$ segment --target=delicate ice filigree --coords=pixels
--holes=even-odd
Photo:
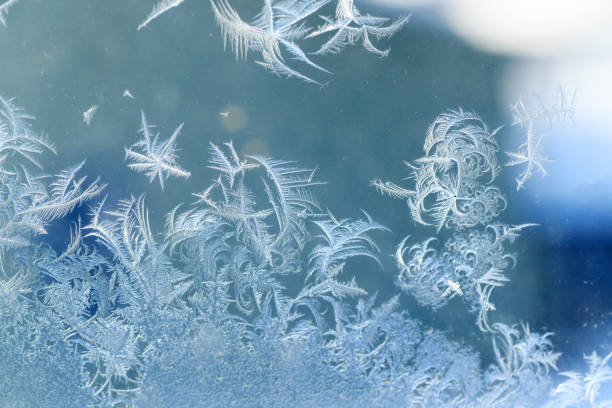
[[[500,171],[496,155],[498,147],[495,137],[497,130],[491,132],[484,122],[474,113],[461,110],[440,114],[429,128],[424,145],[425,156],[416,160],[414,164],[406,163],[415,182],[414,190],[405,189],[393,183],[376,180],[371,182],[380,192],[396,198],[406,199],[414,221],[426,225],[433,225],[438,232],[445,226],[470,227],[480,224],[486,224],[499,215],[506,205],[505,197],[497,187],[490,185]]]
[[[172,8],[177,7],[182,4],[184,0],[162,0],[155,4],[152,10],[142,22],[138,25],[137,30],[139,31],[145,27],[153,20]]]
[[[168,140],[162,141],[158,140],[159,134],[152,136],[150,130],[152,126],[147,123],[145,114],[141,111],[141,116],[142,126],[140,132],[144,137],[129,148],[125,148],[125,160],[129,161],[128,167],[138,172],[145,172],[151,182],[157,177],[163,190],[165,181],[171,176],[184,178],[188,178],[191,173],[179,167],[176,162],[177,158],[177,148],[175,147],[176,139],[184,124],[179,125]]]
[[[362,42],[363,47],[368,51],[383,57],[388,55],[390,49],[382,50],[376,47],[372,42],[370,36],[374,36],[377,39],[390,37],[400,30],[402,26],[408,22],[409,16],[403,16],[388,24],[391,20],[387,18],[368,15],[362,15],[355,5],[353,0],[337,0],[335,19],[321,16],[326,23],[306,37],[310,38],[329,33],[334,33],[332,37],[323,44],[314,54],[335,54],[340,52],[345,46],[354,44],[358,42]]]
[[[538,107],[533,110],[529,110],[521,98],[511,107],[513,118],[512,126],[517,125],[526,129],[526,141],[519,146],[519,150],[515,152],[506,152],[510,159],[506,166],[527,165],[516,179],[517,185],[517,191],[524,187],[525,182],[537,172],[543,177],[548,175],[543,163],[545,163],[553,161],[542,154],[544,134],[536,129],[536,122],[543,122],[550,127],[553,120],[562,120],[568,118],[572,119],[575,112],[575,92],[569,101],[565,93],[564,89],[560,87],[557,96],[557,102],[551,107],[547,107],[542,101],[540,97],[536,95]]]
[[[542,149],[543,135],[536,135],[534,131],[534,124],[530,121],[527,125],[526,142],[519,147],[519,151],[515,152],[506,152],[510,159],[506,166],[527,165],[516,180],[517,184],[517,190],[522,189],[525,183],[535,172],[539,172],[543,176],[547,176],[548,174],[543,164],[552,160],[544,156],[541,151]]]
[[[8,13],[9,8],[15,4],[20,0],[7,0],[2,4],[0,4],[0,23],[5,26],[6,26],[6,16]]]
[[[328,73],[330,72],[311,61],[295,42],[305,37],[309,30],[304,24],[304,20],[330,1],[326,0],[305,1],[301,0],[285,0],[274,3],[270,0],[265,0],[264,6],[261,11],[251,23],[246,23],[226,0],[211,0],[213,11],[224,38],[224,46],[229,42],[237,58],[246,58],[249,50],[260,52],[263,60],[257,62],[271,72],[288,77],[296,77],[308,82],[318,84],[318,82],[290,67],[286,62],[281,52],[281,47],[295,59],[317,70]]]

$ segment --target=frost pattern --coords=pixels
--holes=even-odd
[[[145,113],[141,111],[141,120],[142,126],[140,130],[143,138],[134,144],[129,148],[125,148],[125,160],[128,161],[128,167],[138,172],[144,172],[149,178],[150,183],[157,177],[163,191],[165,182],[170,176],[184,178],[188,178],[191,173],[178,166],[176,153],[178,149],[175,147],[176,140],[184,124],[179,125],[168,140],[162,141],[158,140],[159,134],[153,136],[150,131],[153,126],[149,125],[146,119]]]
[[[406,247],[407,238],[399,245],[396,254],[396,259],[399,269],[398,284],[401,289],[413,295],[421,305],[431,307],[435,310],[446,305],[450,299],[456,297],[467,303],[473,311],[478,313],[477,324],[482,331],[493,331],[488,323],[487,312],[495,309],[490,297],[493,289],[502,285],[509,280],[504,273],[513,267],[516,262],[515,254],[507,252],[507,246],[515,240],[522,229],[533,225],[529,224],[514,226],[499,224],[490,224],[484,231],[476,230],[457,233],[446,241],[442,249],[438,250],[434,246],[436,239],[430,238],[423,242]]]
[[[371,40],[371,35],[378,39],[391,37],[402,28],[402,26],[408,22],[408,16],[403,16],[390,23],[390,19],[388,18],[369,15],[362,15],[355,5],[353,0],[337,0],[335,18],[323,17],[325,24],[309,34],[308,38],[316,37],[324,34],[334,33],[314,54],[335,54],[341,52],[345,46],[361,42],[365,49],[381,57],[385,57],[389,54],[389,49],[381,50],[374,45]]]
[[[414,190],[376,179],[370,183],[381,193],[407,201],[412,218],[416,223],[434,227],[439,234],[444,226],[455,233],[439,247],[435,237],[410,245],[407,237],[398,245],[395,256],[399,271],[396,283],[401,289],[414,297],[419,304],[436,310],[448,304],[451,299],[458,299],[468,304],[471,311],[477,313],[477,325],[482,332],[495,333],[500,330],[489,323],[489,312],[494,311],[495,306],[491,298],[494,289],[504,285],[509,279],[506,274],[516,263],[516,257],[507,249],[523,229],[535,224],[508,225],[495,220],[508,205],[500,189],[492,184],[501,171],[497,158],[499,148],[495,137],[501,127],[493,131],[474,113],[460,110],[440,114],[427,131],[424,146],[425,156],[416,160],[414,164],[406,163],[411,171],[410,178],[414,180]],[[528,111],[522,103],[514,108],[515,124],[531,123],[536,118],[552,119],[556,117],[568,115],[571,110],[561,90],[558,106],[550,109],[542,108],[536,112]]]
[[[210,0],[212,10],[223,37],[224,49],[229,44],[237,59],[246,59],[249,51],[261,54],[261,59],[255,62],[270,72],[283,77],[300,79],[305,82],[322,86],[321,82],[302,72],[288,63],[288,57],[316,71],[331,74],[330,72],[310,59],[307,54],[321,55],[339,53],[344,47],[360,42],[366,50],[382,57],[388,56],[389,49],[379,49],[372,40],[393,37],[408,21],[408,16],[403,16],[393,21],[389,18],[361,14],[352,0],[263,0],[261,11],[249,22],[244,20],[229,0]],[[160,0],[137,28],[139,32],[152,21],[171,9],[180,6],[184,0]],[[329,36],[317,51],[306,52],[298,42],[302,40]],[[335,17],[322,15],[318,16],[326,23],[314,29],[313,15],[325,10],[335,3]],[[0,5],[0,22],[4,23],[3,16],[3,5]],[[19,0],[9,0],[6,4],[7,8],[12,3]]]
[[[32,175],[44,146],[30,137],[29,116],[10,101],[1,98],[0,141],[7,141],[0,173],[0,326],[0,406],[50,407],[184,407],[205,406],[242,407],[305,407],[320,406],[353,407],[358,403],[370,407],[495,407],[544,406],[552,385],[551,375],[560,356],[552,350],[551,333],[538,334],[523,323],[520,328],[486,320],[491,289],[506,281],[505,272],[517,261],[507,247],[527,224],[515,226],[492,222],[483,228],[468,229],[469,222],[454,213],[454,235],[440,247],[433,239],[408,247],[405,239],[397,250],[400,287],[425,305],[440,308],[452,298],[462,299],[478,312],[481,328],[491,340],[494,360],[483,372],[478,353],[421,324],[402,309],[401,293],[387,298],[369,294],[356,267],[378,273],[381,252],[374,238],[389,231],[365,212],[359,219],[338,219],[321,210],[312,193],[321,185],[314,170],[299,168],[295,163],[256,156],[240,157],[231,143],[210,146],[209,168],[218,174],[191,205],[179,204],[167,215],[163,234],[153,231],[143,194],[110,204],[107,197],[97,198],[104,185],[78,175],[85,162],[60,172],[55,180]],[[479,118],[459,112],[443,116],[428,139],[427,157],[452,157],[453,166],[427,160],[417,161],[417,167],[435,163],[436,181],[453,179],[450,173],[461,171],[468,179],[490,181],[496,176],[495,143]],[[609,357],[590,356],[590,374],[566,373],[568,380],[554,389],[548,406],[569,406],[573,404],[610,405],[600,398],[601,387],[610,381]],[[87,202],[91,210],[74,221],[64,249],[59,253],[41,239],[47,225]],[[143,134],[150,129],[143,118]],[[405,194],[398,186],[395,196]]]
[[[251,23],[244,22],[232,7],[227,0],[211,0],[212,8],[223,35],[224,47],[228,41],[237,58],[246,58],[248,51],[253,50],[261,53],[262,60],[256,62],[271,72],[288,77],[295,77],[311,83],[320,84],[316,81],[292,68],[286,63],[281,51],[281,47],[295,59],[320,71],[328,73],[330,72],[311,61],[303,50],[295,42],[304,38],[309,30],[305,25],[304,20],[326,4],[329,0],[306,1],[286,0],[274,3],[270,0],[266,0],[261,11]]]
[[[371,183],[380,191],[393,197],[407,199],[413,220],[424,225],[433,225],[438,233],[444,226],[461,228],[487,224],[501,213],[507,204],[502,192],[497,187],[490,185],[499,173],[500,169],[496,155],[499,148],[494,137],[498,130],[491,132],[486,125],[475,113],[459,110],[440,114],[428,130],[424,145],[425,156],[416,160],[414,165],[406,163],[411,172],[410,177],[415,183],[414,190],[404,189],[392,183],[375,180]]]
[[[138,25],[137,30],[140,31],[145,27],[152,21],[160,16],[164,13],[173,8],[177,7],[182,4],[184,0],[162,0],[155,4],[152,10],[142,22]]]
[[[567,379],[556,387],[552,393],[552,398],[546,406],[547,408],[558,407],[562,408],[573,407],[581,407],[602,408],[612,406],[612,399],[609,398],[612,385],[612,369],[610,366],[611,353],[602,359],[596,352],[584,357],[588,364],[589,370],[588,375],[573,371],[559,373]]]
[[[0,4],[0,23],[4,26],[6,26],[6,16],[8,13],[9,8],[15,4],[20,0],[7,0]]]
[[[222,33],[224,47],[229,43],[237,59],[241,58],[246,59],[248,52],[253,51],[261,54],[261,60],[255,61],[271,73],[290,78],[294,77],[309,83],[321,85],[318,81],[290,66],[286,60],[285,55],[289,55],[293,59],[314,70],[330,74],[329,71],[312,61],[298,43],[300,40],[317,37],[331,33],[335,33],[314,54],[338,53],[347,45],[361,41],[365,49],[382,57],[387,55],[390,50],[381,50],[372,44],[371,35],[377,39],[391,37],[408,21],[408,17],[402,17],[388,25],[389,18],[361,15],[351,0],[337,0],[335,19],[320,16],[326,23],[314,31],[308,20],[332,1],[328,0],[264,0],[262,10],[250,23],[243,20],[228,0],[210,0],[214,15]]]
[[[545,105],[540,98],[536,96],[538,103],[538,108],[535,110],[529,110],[521,98],[511,108],[514,120],[512,126],[518,125],[522,128],[526,129],[526,141],[519,146],[519,151],[515,152],[505,152],[510,159],[506,166],[510,166],[527,165],[516,179],[517,185],[517,190],[522,189],[525,183],[536,171],[543,177],[548,174],[543,164],[553,161],[542,154],[542,150],[543,146],[544,134],[536,129],[536,123],[543,122],[549,127],[554,120],[562,120],[573,117],[575,110],[574,106],[575,100],[575,92],[569,102],[568,101],[563,88],[559,88],[557,100],[556,104],[550,108]]]

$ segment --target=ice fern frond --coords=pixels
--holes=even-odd
[[[506,152],[509,158],[506,166],[526,165],[524,169],[516,179],[517,187],[517,191],[524,187],[525,182],[537,172],[543,177],[548,174],[543,164],[553,161],[542,154],[544,135],[537,127],[537,122],[544,122],[547,126],[551,126],[553,120],[559,120],[572,119],[575,112],[575,91],[569,102],[563,88],[559,87],[556,103],[551,107],[546,106],[539,96],[536,95],[538,109],[529,109],[521,99],[511,106],[513,121],[512,126],[517,125],[526,130],[526,139],[524,143],[519,146],[519,150],[514,152]]]
[[[309,264],[309,276],[314,274],[319,279],[333,278],[341,272],[344,264],[350,257],[363,256],[371,258],[380,264],[378,257],[378,248],[372,239],[368,234],[373,231],[380,230],[388,230],[387,228],[373,220],[368,214],[364,212],[366,219],[353,220],[343,219],[336,223],[327,220],[313,221],[322,231],[321,237],[325,243],[317,246],[310,255]]]
[[[81,163],[60,172],[55,181],[51,183],[50,196],[36,202],[30,207],[20,212],[23,214],[35,214],[45,221],[50,221],[62,217],[70,212],[76,207],[100,194],[106,186],[105,184],[99,184],[99,178],[86,185],[87,176],[77,177],[77,172],[81,169],[85,162],[83,160]]]
[[[94,396],[106,391],[110,394],[115,382],[122,383],[124,392],[128,393],[138,387],[138,381],[134,379],[134,373],[138,371],[142,363],[139,358],[138,337],[134,327],[122,321],[116,315],[94,322],[86,327],[79,330],[79,334],[82,339],[79,343],[84,349],[82,356],[83,364],[88,364],[95,367],[95,371],[84,371],[84,375],[89,376],[86,386],[92,388]]]
[[[248,51],[254,47],[260,47],[265,41],[265,32],[260,28],[249,24],[243,21],[235,10],[231,6],[227,0],[210,0],[216,21],[220,28],[223,36],[224,49],[229,41],[232,50],[235,54],[236,58],[246,58]]]
[[[325,24],[318,29],[309,34],[306,38],[312,38],[324,34],[335,32],[332,37],[325,42],[314,54],[332,54],[339,53],[344,47],[360,42],[366,50],[384,58],[390,51],[377,48],[372,42],[371,35],[378,39],[390,37],[400,30],[402,26],[408,22],[409,16],[402,16],[387,26],[389,19],[367,15],[362,15],[355,5],[353,0],[338,0],[337,2],[335,19],[324,17]]]
[[[117,211],[106,211],[105,214],[113,218],[105,220],[100,220],[101,205],[93,210],[93,221],[85,229],[89,231],[86,237],[94,237],[112,253],[114,259],[118,261],[120,266],[116,268],[118,272],[118,292],[121,302],[133,306],[146,307],[165,307],[176,300],[188,290],[190,286],[189,276],[174,269],[164,251],[168,244],[158,244],[155,239],[149,223],[149,216],[144,204],[144,196],[120,201]],[[132,315],[131,319],[138,318]]]
[[[139,31],[149,24],[150,22],[169,10],[178,6],[183,3],[184,0],[162,0],[155,4],[152,10],[142,22],[138,25],[137,30]]]
[[[277,12],[275,17],[276,19],[275,23],[282,29],[295,25],[295,24],[304,20],[316,12],[332,0],[282,0],[274,3],[273,8]]]
[[[544,121],[549,127],[554,120],[559,120],[572,119],[575,114],[575,100],[576,94],[575,90],[570,98],[567,97],[566,92],[563,87],[559,87],[557,93],[556,102],[551,106],[547,106],[539,95],[535,95],[537,105],[537,109],[529,109],[521,98],[510,107],[513,118],[512,126],[519,125],[526,128],[530,123],[537,121]]]
[[[551,369],[556,370],[556,363],[561,353],[553,352],[552,343],[550,339],[551,333],[541,334],[531,332],[528,325],[522,324],[522,330],[518,330],[515,326],[509,326],[502,323],[495,323],[493,327],[496,333],[493,339],[493,349],[496,361],[487,371],[487,382],[488,390],[480,399],[480,403],[476,406],[518,406],[513,404],[508,405],[508,401],[520,400],[521,394],[532,383],[534,378],[544,378]]]
[[[572,371],[568,372],[561,372],[567,379],[556,387],[552,393],[552,398],[545,408],[565,408],[587,406],[600,408],[612,406],[612,399],[607,391],[612,383],[612,367],[609,366],[612,359],[612,352],[602,359],[595,351],[589,355],[585,355],[584,357],[588,364],[589,370],[585,376],[581,373]],[[601,394],[602,387],[604,391]]]
[[[250,164],[245,161],[241,161],[231,142],[223,144],[229,149],[229,155],[226,155],[218,146],[211,142],[210,145],[210,151],[211,157],[209,160],[209,168],[221,172],[227,179],[230,188],[233,187],[236,175],[240,174],[244,175],[245,171],[258,167],[256,164]]]
[[[359,297],[367,295],[366,291],[358,286],[354,277],[350,281],[346,282],[337,279],[343,272],[345,264],[350,258],[363,256],[371,258],[381,265],[378,256],[378,248],[368,233],[378,230],[389,230],[375,221],[364,211],[365,219],[351,220],[347,219],[337,220],[333,218],[314,222],[323,233],[317,237],[324,241],[314,248],[309,257],[309,268],[304,287],[296,297],[294,301],[295,306],[304,306],[311,312],[318,327],[322,330],[325,322],[319,305],[321,301],[331,304],[337,329],[341,327],[347,319],[347,310],[341,299],[349,297]]]
[[[367,291],[358,287],[354,278],[349,282],[342,282],[335,279],[326,279],[311,286],[307,286],[297,297],[298,301],[304,298],[312,298],[323,297],[324,295],[328,295],[332,296],[336,299],[342,299],[346,297],[355,297],[367,295]]]
[[[186,241],[204,236],[208,238],[224,233],[223,227],[228,225],[218,216],[213,214],[207,209],[200,210],[198,209],[191,209],[178,213],[179,205],[168,213],[165,224],[166,230],[166,240],[170,243],[169,247],[171,254],[176,247]]]
[[[227,0],[210,0],[217,23],[221,29],[225,48],[229,42],[237,59],[241,58],[245,59],[249,50],[261,53],[262,60],[256,62],[272,73],[282,76],[299,78],[306,82],[320,85],[320,83],[290,67],[285,60],[281,50],[285,50],[295,59],[315,69],[328,73],[329,72],[309,59],[306,54],[296,42],[305,37],[309,30],[302,22],[328,2],[323,0],[311,2],[297,1],[283,1],[273,4],[272,0],[266,0],[262,9],[251,23],[243,21]]]
[[[157,177],[163,191],[165,181],[171,176],[183,178],[189,178],[191,173],[178,166],[176,153],[178,149],[175,147],[176,139],[182,128],[183,124],[179,125],[168,140],[162,141],[158,140],[159,134],[152,136],[150,129],[152,127],[147,123],[145,113],[141,111],[141,117],[142,127],[140,131],[144,137],[129,148],[125,148],[125,160],[128,161],[128,167],[138,172],[144,172],[149,178],[150,183]]]
[[[406,199],[412,216],[415,222],[425,225],[433,225],[438,233],[444,227],[470,227],[480,224],[486,224],[499,214],[506,206],[505,198],[497,187],[490,185],[501,171],[497,159],[498,146],[495,137],[497,130],[490,131],[484,122],[474,113],[460,110],[440,114],[428,129],[423,148],[426,156],[415,160],[415,164],[408,164],[411,173],[410,178],[414,180],[414,190],[405,189],[393,183],[375,180],[370,183],[380,192],[396,198]]]
[[[22,296],[31,290],[27,287],[29,283],[26,274],[19,273],[14,275],[10,278],[5,280],[0,277],[0,301],[8,302],[11,301],[15,301],[17,297]]]
[[[15,135],[21,133],[24,129],[30,127],[26,122],[35,118],[28,114],[21,108],[15,105],[12,99],[7,99],[0,97],[0,134],[5,135]]]
[[[55,147],[44,136],[36,135],[30,130],[29,121],[35,117],[28,114],[21,108],[14,104],[13,99],[7,99],[0,97],[0,163],[9,156],[14,155],[22,156],[41,169],[42,167],[35,156],[42,153],[46,150],[51,151],[55,153]]]
[[[257,156],[248,156],[263,167],[267,171],[268,180],[263,180],[264,186],[278,223],[278,233],[274,241],[273,246],[283,241],[288,234],[292,232],[301,233],[304,216],[311,213],[320,208],[308,190],[309,187],[322,184],[323,183],[314,180],[315,170],[294,168],[291,162],[278,161]]]
[[[504,382],[510,385],[512,376],[518,376],[521,370],[532,370],[538,373],[548,372],[551,368],[556,370],[556,362],[561,354],[552,352],[552,343],[549,337],[554,333],[547,333],[543,335],[531,332],[527,324],[522,324],[522,330],[520,331],[513,326],[509,326],[502,323],[495,323],[493,326],[497,333],[497,337],[493,339],[493,347],[496,359],[497,370],[493,371],[492,379]]]
[[[370,185],[376,188],[379,193],[389,195],[390,197],[402,199],[407,199],[414,196],[415,192],[403,188],[389,181],[385,182],[375,179],[370,182]]]
[[[536,172],[538,172],[544,177],[548,174],[543,164],[553,161],[542,154],[543,135],[536,135],[534,129],[534,124],[530,121],[527,125],[526,142],[520,146],[520,150],[516,152],[505,152],[510,159],[506,166],[527,165],[516,180],[517,184],[517,191],[524,187],[525,182]]]
[[[79,216],[78,222],[74,224],[74,230],[72,226],[70,228],[70,241],[68,245],[64,251],[57,257],[53,260],[53,264],[54,263],[60,262],[65,259],[70,255],[76,252],[81,245],[82,241],[82,236],[81,219]]]
[[[15,4],[20,0],[7,0],[2,4],[0,4],[0,23],[5,26],[6,26],[6,16],[8,13],[9,8]]]

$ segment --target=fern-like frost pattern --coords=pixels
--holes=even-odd
[[[440,115],[428,133],[424,157],[411,167],[417,186],[411,191],[390,183],[375,182],[382,191],[408,200],[416,221],[453,230],[453,235],[442,243],[437,237],[409,245],[407,237],[396,249],[400,293],[387,299],[368,293],[356,268],[356,260],[373,273],[379,273],[381,251],[375,238],[390,231],[365,212],[358,219],[338,218],[321,209],[313,194],[321,185],[314,170],[299,167],[295,163],[258,156],[241,157],[231,143],[210,145],[209,169],[218,174],[196,197],[193,204],[179,204],[166,216],[164,232],[154,232],[143,194],[112,203],[102,192],[105,184],[79,175],[86,165],[83,161],[50,179],[41,174],[39,156],[53,147],[43,138],[35,137],[29,124],[32,119],[10,99],[0,99],[0,147],[3,157],[0,174],[0,325],[0,406],[55,407],[311,407],[315,406],[424,407],[609,406],[600,391],[611,379],[608,357],[588,356],[589,373],[566,372],[566,381],[553,388],[551,376],[560,355],[552,350],[551,334],[533,333],[527,324],[517,327],[488,320],[491,290],[502,285],[517,259],[508,247],[529,224],[507,225],[491,220],[505,207],[505,199],[491,183],[499,173],[494,135],[475,114],[458,111]],[[478,315],[477,324],[491,340],[493,361],[483,372],[479,353],[418,322],[402,309],[401,296],[405,291],[422,305],[437,309],[458,298]],[[152,136],[143,114],[142,138],[127,155],[160,181],[177,172],[173,144],[180,128],[165,143]],[[64,248],[58,252],[42,239],[50,223],[86,205],[90,208],[72,223]],[[137,161],[136,147],[160,159]],[[437,207],[427,208],[422,200],[433,196]],[[496,191],[489,201],[481,198],[487,188]]]
[[[177,147],[175,146],[176,140],[184,124],[181,124],[177,127],[169,139],[163,141],[159,140],[159,134],[153,136],[151,132],[152,125],[148,123],[144,112],[141,112],[141,122],[142,126],[140,130],[143,138],[128,148],[125,148],[125,160],[128,161],[128,167],[138,172],[144,172],[148,177],[150,183],[157,178],[163,191],[165,182],[170,176],[182,178],[189,178],[191,173],[181,168],[177,163]]]

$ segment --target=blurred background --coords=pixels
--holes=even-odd
[[[275,76],[254,63],[256,54],[237,62],[230,50],[225,51],[208,0],[187,0],[137,32],[136,27],[152,9],[154,0],[21,0],[9,9],[6,27],[0,27],[0,94],[9,97],[36,117],[34,128],[49,135],[57,146],[58,154],[45,157],[46,169],[50,174],[87,158],[85,172],[108,182],[111,201],[146,192],[152,219],[161,232],[164,214],[179,202],[193,203],[192,193],[207,187],[214,173],[206,167],[209,143],[232,141],[241,154],[260,154],[298,162],[301,167],[318,167],[319,178],[328,184],[317,189],[319,201],[338,218],[359,216],[362,208],[393,231],[379,236],[384,271],[372,263],[353,265],[360,283],[383,294],[392,292],[395,269],[390,253],[406,234],[415,242],[434,234],[431,229],[413,224],[405,202],[380,196],[368,183],[375,177],[409,187],[405,163],[421,157],[426,128],[441,112],[459,107],[477,112],[492,128],[513,122],[510,107],[519,98],[533,104],[538,98],[552,106],[560,86],[576,98],[574,119],[556,122],[545,128],[544,154],[555,161],[547,164],[548,177],[533,176],[519,192],[514,181],[522,169],[505,166],[497,183],[507,195],[509,205],[501,220],[512,224],[537,223],[539,227],[526,230],[514,247],[519,263],[509,274],[511,282],[494,293],[497,310],[491,319],[512,323],[527,321],[534,330],[555,332],[554,345],[565,354],[560,369],[582,366],[582,355],[595,350],[604,355],[612,350],[612,19],[612,5],[609,1],[521,0],[458,0],[354,0],[363,13],[392,17],[411,14],[410,22],[391,39],[376,43],[392,52],[382,59],[355,45],[339,54],[312,58],[334,74],[315,78],[327,84],[321,87]],[[165,190],[124,166],[124,148],[137,141],[142,109],[164,138],[184,122],[178,143],[181,166],[192,173],[190,180],[170,179]],[[427,312],[404,296],[403,305],[429,325],[451,332],[460,341],[479,341],[474,315],[466,313],[460,301],[437,313]],[[525,138],[521,128],[505,128],[497,134],[502,150],[515,151]],[[259,1],[230,1],[248,21],[260,8]],[[89,126],[84,123],[82,114],[94,105],[99,106]],[[305,42],[304,49],[313,52],[321,42]],[[52,229],[64,240],[65,223]],[[122,96],[127,88],[134,98]],[[500,152],[501,163],[508,158]]]

